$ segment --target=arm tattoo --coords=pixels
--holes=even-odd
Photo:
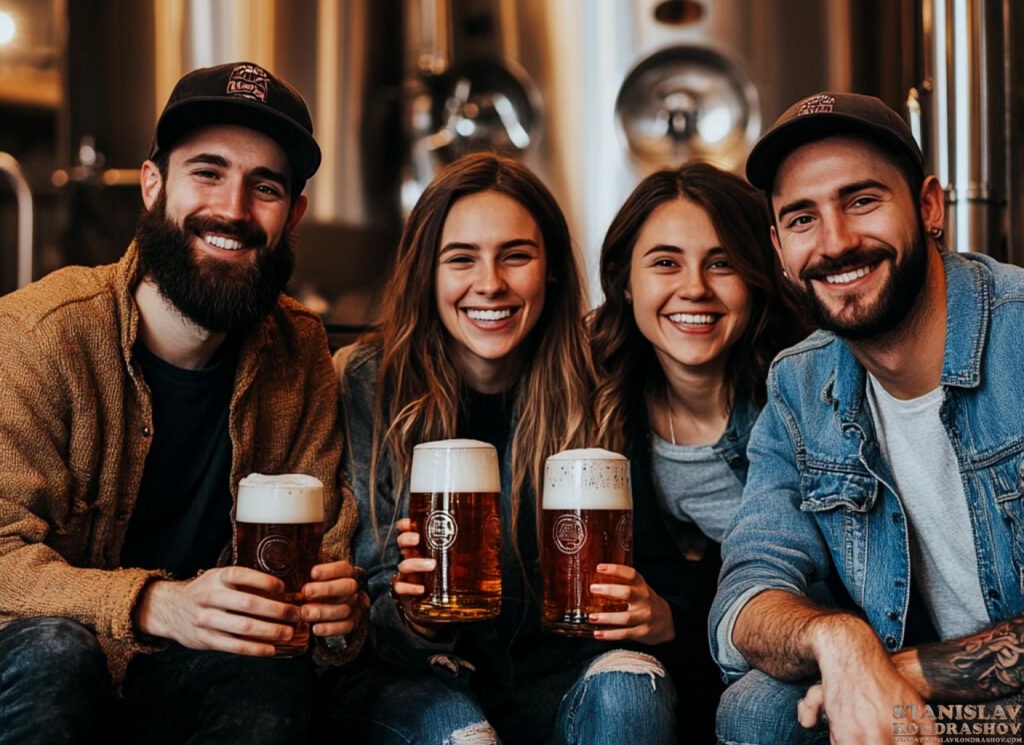
[[[918,649],[923,674],[934,691],[934,699],[974,700],[1003,697],[1024,688],[1024,616],[1019,616],[972,636],[923,646]]]

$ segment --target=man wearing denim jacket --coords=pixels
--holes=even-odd
[[[768,402],[751,436],[749,476],[741,509],[723,543],[724,565],[709,627],[713,653],[732,684],[719,708],[718,737],[726,743],[909,742],[904,736],[938,731],[925,701],[951,704],[993,701],[1019,692],[1024,671],[1024,453],[1024,271],[978,255],[942,253],[944,192],[934,176],[924,177],[921,153],[904,121],[876,98],[827,92],[801,101],[785,112],[749,155],[747,177],[770,196],[773,240],[788,277],[798,286],[820,331],[778,357],[768,378]],[[831,575],[848,592],[851,611],[821,607],[807,599],[808,586]],[[1020,711],[991,704],[974,719],[996,718],[1010,733]],[[944,721],[945,730],[963,733],[966,722]]]

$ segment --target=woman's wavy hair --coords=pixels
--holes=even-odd
[[[764,405],[766,374],[777,352],[803,338],[807,329],[770,241],[770,219],[765,196],[741,178],[706,163],[694,162],[677,168],[658,171],[642,180],[622,205],[607,231],[600,257],[600,275],[605,301],[589,315],[592,354],[597,376],[594,405],[598,438],[606,447],[622,452],[637,438],[646,436],[648,400],[665,389],[665,378],[652,347],[639,330],[626,297],[634,244],[649,215],[662,204],[680,198],[704,209],[731,264],[748,287],[751,297],[751,316],[746,330],[730,351],[726,367],[726,402],[729,407],[737,394],[749,394],[757,406]]]
[[[443,227],[451,208],[461,197],[491,191],[507,195],[525,207],[540,228],[547,264],[548,280],[543,308],[537,324],[524,342],[523,363],[514,402],[517,424],[512,440],[512,535],[516,535],[520,498],[527,485],[539,493],[546,457],[560,450],[583,446],[592,421],[587,410],[593,377],[583,319],[585,293],[566,220],[553,195],[530,169],[516,160],[489,152],[466,155],[443,169],[422,194],[407,220],[387,287],[379,328],[366,339],[379,345],[382,351],[374,416],[371,474],[376,474],[385,448],[392,454],[394,493],[401,493],[409,477],[413,447],[419,442],[455,438],[463,384],[449,348],[450,337],[441,320],[435,294],[435,277]],[[375,508],[375,478],[371,478],[371,520],[379,526]]]

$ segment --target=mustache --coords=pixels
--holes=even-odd
[[[201,235],[207,233],[213,233],[233,237],[240,241],[246,246],[267,246],[267,233],[255,223],[248,221],[226,221],[211,217],[191,215],[183,219],[183,228],[186,233]]]
[[[824,257],[816,263],[803,269],[799,275],[799,279],[805,282],[816,279],[820,280],[829,275],[841,273],[845,270],[870,264],[875,264],[887,259],[895,261],[897,257],[895,249],[888,247],[855,248],[837,257]]]

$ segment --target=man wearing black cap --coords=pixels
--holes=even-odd
[[[874,97],[825,92],[796,103],[758,143],[747,161],[747,175],[770,199],[773,241],[783,266],[821,330],[778,357],[768,378],[769,400],[749,440],[750,470],[742,507],[723,544],[723,571],[710,621],[711,647],[732,684],[723,698],[718,717],[719,739],[729,743],[900,742],[938,734],[984,734],[977,742],[1002,742],[1000,735],[1021,737],[1019,707],[926,709],[923,702],[988,702],[1018,693],[1024,679],[1024,335],[1024,270],[998,263],[983,255],[943,253],[944,193],[934,176],[925,176],[920,151],[903,119]],[[848,602],[849,611],[817,605],[806,597],[810,584],[831,579]]]
[[[133,244],[117,265],[61,270],[0,300],[0,627],[0,743],[112,741],[111,724],[98,725],[101,710],[114,705],[133,742],[295,743],[308,734],[313,664],[340,664],[356,653],[364,633],[363,601],[347,559],[357,513],[353,497],[338,477],[337,390],[322,322],[316,315],[281,294],[293,268],[292,232],[307,206],[301,189],[321,162],[309,113],[298,92],[256,64],[236,63],[193,71],[178,81],[156,127],[153,150],[141,169],[143,212]],[[309,474],[324,483],[326,527],[322,563],[314,568],[301,607],[274,600],[283,583],[273,575],[231,565],[237,481],[251,472]],[[311,653],[292,659],[267,659],[301,620],[311,625]],[[128,706],[117,706],[108,695],[120,690]]]

